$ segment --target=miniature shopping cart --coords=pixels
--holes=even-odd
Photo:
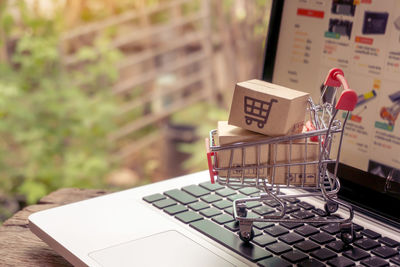
[[[349,88],[342,71],[338,69],[332,69],[328,74],[319,104],[315,104],[311,98],[308,99],[308,108],[311,120],[307,123],[309,131],[300,134],[268,138],[261,140],[223,145],[216,145],[216,130],[210,131],[210,139],[206,141],[208,161],[211,179],[213,183],[215,178],[219,184],[229,186],[233,188],[254,187],[262,191],[258,196],[236,199],[233,203],[233,217],[239,222],[239,235],[242,240],[248,242],[255,236],[252,228],[253,222],[327,223],[339,223],[341,238],[345,243],[351,243],[354,239],[354,233],[352,221],[354,214],[351,206],[337,198],[337,194],[340,188],[340,183],[337,177],[337,172],[343,135],[346,122],[357,101],[357,94]],[[290,206],[286,203],[293,198],[311,197],[309,196],[319,196],[325,200],[325,217],[307,216],[311,213],[303,210],[294,214],[289,211]],[[248,206],[255,201],[261,202],[274,201],[280,204],[277,212],[263,216],[248,212]],[[277,156],[278,146],[284,146],[288,156],[283,163]],[[332,99],[328,102],[323,102],[324,96],[328,90],[334,90]],[[282,194],[281,189],[304,189],[295,194]],[[346,219],[334,214],[340,207],[349,214]],[[340,109],[347,114],[343,122],[335,119]],[[219,157],[223,155],[227,155],[228,163],[223,166],[219,166]],[[342,85],[344,89],[335,106],[335,96],[337,91]],[[262,154],[263,147],[268,146],[268,162]],[[308,155],[317,148],[317,156],[309,157]],[[234,160],[234,155],[241,155],[239,164]],[[335,166],[333,173],[328,171],[328,164]],[[295,156],[299,157],[300,154],[303,160],[293,160]],[[247,159],[251,156],[254,160],[249,164]],[[250,155],[245,155],[251,152],[256,154]],[[297,151],[300,146],[302,151]]]
[[[245,119],[247,125],[251,125],[253,121],[257,123],[258,128],[262,129],[267,122],[272,104],[275,102],[279,102],[276,99],[272,99],[268,102],[267,102],[260,100],[247,96],[245,96],[244,101],[244,113],[246,114]]]

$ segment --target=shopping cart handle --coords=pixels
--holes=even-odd
[[[329,71],[324,83],[325,86],[335,87],[339,87],[342,85],[342,81],[339,79],[338,75],[344,77],[344,74],[342,70],[338,68],[334,68]],[[345,84],[343,84],[345,90],[348,89],[348,86],[346,81]],[[346,87],[347,85],[347,89]]]
[[[338,110],[353,111],[356,105],[358,99],[357,95],[353,90],[349,89],[348,89],[344,91],[343,91],[337,103],[335,108]]]
[[[338,87],[343,86],[344,90],[341,95],[337,103],[335,108],[339,110],[353,111],[355,107],[358,99],[358,98],[357,94],[351,89],[349,87],[347,81],[344,76],[344,74],[342,70],[338,68],[334,68],[329,71],[329,72],[325,80],[324,85],[327,86],[334,87]]]

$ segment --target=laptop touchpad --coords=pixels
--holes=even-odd
[[[177,231],[171,230],[121,244],[89,253],[88,255],[103,266],[192,266],[232,266],[234,265],[220,257]]]

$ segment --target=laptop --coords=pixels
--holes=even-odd
[[[283,1],[271,1],[269,28],[266,42],[264,67],[261,79],[291,88],[309,92],[314,99],[319,99],[321,84],[328,70],[335,66],[343,69],[351,87],[358,93],[358,102],[347,123],[338,174],[341,183],[340,198],[353,206],[355,213],[353,220],[356,240],[348,246],[341,241],[338,225],[330,223],[253,223],[254,237],[250,242],[243,242],[238,235],[238,226],[233,217],[232,201],[245,197],[257,196],[261,192],[255,187],[232,187],[210,182],[210,175],[208,171],[199,172],[35,213],[29,217],[29,228],[40,238],[72,264],[78,266],[328,266],[400,266],[400,157],[400,122],[396,122],[400,104],[392,97],[398,90],[399,76],[400,46],[394,22],[400,14],[400,1],[291,0]],[[323,199],[315,197],[296,198],[286,198],[289,216],[299,211],[308,216],[319,218],[326,217]],[[364,15],[368,12],[388,13],[386,34],[363,34]],[[272,201],[254,201],[247,208],[254,214],[262,216],[277,211],[277,205]],[[340,25],[352,25],[351,32],[331,31],[330,22],[336,19]],[[287,195],[302,193],[297,189],[283,189],[282,193]],[[334,215],[342,216],[344,212],[340,208]]]

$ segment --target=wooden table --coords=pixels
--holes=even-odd
[[[63,258],[31,232],[28,227],[28,216],[33,213],[42,210],[94,197],[106,194],[109,192],[102,190],[86,189],[66,188],[54,192],[42,198],[37,205],[31,205],[18,212],[12,217],[6,221],[0,229],[0,266],[72,266]]]

